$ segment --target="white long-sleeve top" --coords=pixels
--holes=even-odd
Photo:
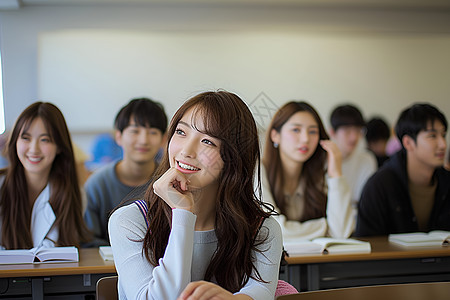
[[[147,232],[147,226],[144,218],[138,207],[134,203],[123,207],[114,212],[109,221],[109,234],[115,263],[119,278],[118,281],[119,299],[176,299],[188,284],[193,281],[203,280],[209,262],[217,247],[217,239],[214,230],[208,231],[194,231],[196,216],[187,210],[177,209],[172,210],[172,228],[166,250],[157,267],[153,267],[146,259],[142,251],[143,244],[142,240]],[[269,283],[263,283],[250,278],[248,282],[238,293],[246,294],[254,299],[273,299],[278,281],[279,267],[282,249],[282,239],[280,227],[274,218],[270,217],[265,219],[258,235],[268,235],[265,243],[259,246],[263,251],[254,253],[256,267],[263,280]]]
[[[318,237],[329,236],[337,238],[348,238],[353,232],[355,225],[355,220],[354,213],[351,208],[351,192],[347,183],[344,177],[333,178],[326,176],[327,189],[327,200],[326,217],[314,219],[302,222],[295,220],[289,220],[286,216],[281,214],[273,217],[280,223],[284,241],[300,240],[310,240]],[[264,167],[261,168],[262,196],[262,200],[273,205],[276,211],[280,214],[280,210],[276,205],[271,191],[266,172]],[[303,202],[298,204],[303,205]]]

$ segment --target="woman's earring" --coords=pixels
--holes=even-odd
[[[279,144],[274,142],[273,144],[274,148],[278,148]]]

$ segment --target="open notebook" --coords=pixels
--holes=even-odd
[[[419,247],[442,246],[450,246],[450,231],[435,230],[428,233],[418,232],[411,233],[391,234],[389,236],[389,242],[406,247]]]
[[[288,240],[284,242],[284,247],[289,255],[325,254],[346,253],[371,253],[371,247],[370,243],[354,239],[342,239],[326,237],[317,238],[310,241],[308,240],[302,240],[298,241],[292,240]]]
[[[78,262],[79,260],[78,249],[75,247],[54,247],[52,248],[34,248],[30,249],[10,250],[0,250],[0,264],[13,264],[36,263],[59,262]]]

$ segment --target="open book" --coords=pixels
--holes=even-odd
[[[396,244],[407,247],[416,247],[439,246],[446,246],[450,245],[450,231],[435,230],[428,233],[418,232],[411,233],[391,234],[389,236],[389,241]]]
[[[326,237],[321,238],[317,238],[310,241],[284,241],[284,247],[289,255],[321,254],[349,253],[371,253],[371,247],[370,243],[354,239],[342,239]]]
[[[105,261],[110,260],[114,260],[111,246],[100,246],[99,248],[99,252],[101,256]]]
[[[51,248],[34,248],[30,249],[8,250],[0,250],[0,264],[19,264],[41,262],[78,262],[79,260],[78,249],[75,247],[55,247]]]

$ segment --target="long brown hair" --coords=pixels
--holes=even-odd
[[[237,95],[224,91],[202,93],[190,99],[181,106],[175,114],[169,126],[168,137],[172,138],[179,122],[188,109],[194,108],[193,120],[200,118],[204,118],[206,134],[221,140],[220,155],[225,164],[218,180],[219,184],[216,200],[215,232],[218,239],[217,249],[210,262],[205,275],[205,280],[215,279],[220,286],[232,292],[236,292],[244,286],[250,277],[262,281],[260,276],[254,265],[255,258],[251,256],[253,251],[258,251],[256,247],[263,240],[255,241],[255,237],[261,220],[270,215],[261,208],[263,204],[255,194],[254,189],[255,168],[260,160],[260,151],[256,125],[250,110]],[[148,261],[154,266],[158,266],[158,259],[163,257],[167,245],[171,227],[171,208],[153,192],[153,187],[151,183],[145,196],[149,208],[147,217],[150,221],[148,230],[144,239],[143,250]],[[167,144],[164,158],[155,174],[156,180],[170,168],[167,148]],[[260,182],[259,171],[256,179]]]
[[[41,118],[50,135],[51,141],[55,143],[59,150],[53,162],[48,180],[51,187],[51,193],[49,202],[55,214],[56,218],[54,226],[58,228],[59,235],[56,246],[79,246],[81,242],[87,242],[91,235],[84,222],[82,215],[82,203],[80,189],[78,184],[75,163],[70,134],[61,111],[54,104],[43,102],[36,102],[25,109],[17,119],[6,146],[6,153],[10,166],[0,172],[6,176],[0,191],[0,211],[2,215],[2,244],[7,249],[17,249],[32,248],[33,244],[30,227],[32,207],[28,198],[28,187],[24,168],[17,155],[16,143],[22,130],[27,130],[35,118]]]
[[[272,129],[280,132],[283,126],[291,116],[298,112],[307,112],[311,114],[317,123],[319,128],[319,140],[329,139],[320,117],[314,108],[309,104],[303,101],[298,102],[292,101],[287,103],[276,112],[266,133],[266,142],[264,151],[263,162],[267,175],[272,195],[277,206],[280,210],[281,214],[286,214],[286,207],[283,183],[285,183],[283,167],[280,156],[279,149],[275,148],[271,140],[271,133]],[[324,180],[326,159],[327,155],[324,149],[318,146],[313,154],[303,165],[301,176],[305,181],[305,187],[304,191],[305,199],[305,203],[303,215],[299,221],[304,221],[317,218],[324,217],[326,213],[327,196],[325,192],[325,182]]]

